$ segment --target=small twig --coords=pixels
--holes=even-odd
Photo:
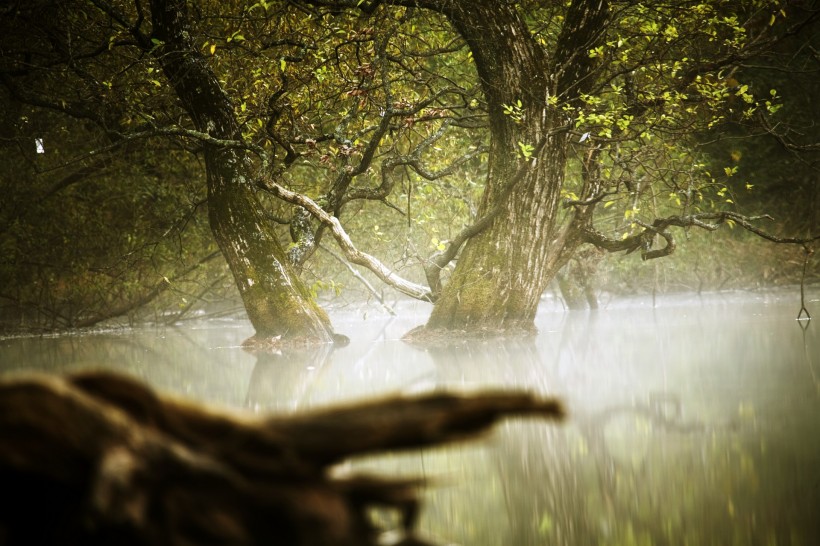
[[[805,255],[801,279],[800,291],[801,301],[801,307],[797,317],[797,321],[805,321],[806,326],[810,322],[811,316],[805,304],[805,283],[806,273],[810,257],[814,253],[809,247],[807,243],[803,245]]]
[[[563,202],[563,206],[566,208],[571,207],[569,206],[583,207],[596,204],[603,200],[606,196],[614,195],[618,193],[617,191],[605,191],[597,194],[585,200],[574,199],[565,199]]]

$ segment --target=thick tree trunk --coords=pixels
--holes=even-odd
[[[251,175],[251,162],[247,151],[232,145],[208,142],[204,149],[208,187],[209,221],[216,240],[233,274],[250,320],[256,331],[255,341],[277,339],[282,341],[329,342],[333,339],[329,318],[310,298],[307,290],[289,265],[284,250],[263,216],[261,205],[256,196]],[[241,135],[231,102],[196,45],[188,21],[186,1],[178,0],[152,0],[153,37],[162,42],[154,51],[183,106],[189,113],[197,129],[215,139],[226,141],[241,141]]]
[[[543,142],[529,171],[503,203],[501,212],[489,228],[467,242],[451,278],[435,307],[426,329],[467,329],[490,330],[531,329],[540,295],[555,267],[551,259],[554,254],[552,244],[556,210],[565,164],[565,136],[558,134],[548,136],[547,132],[555,125],[555,114],[548,112],[547,101],[550,91],[546,54],[530,37],[529,31],[513,5],[493,2],[479,2],[466,9],[457,9],[447,14],[471,48],[488,103],[492,135],[488,178],[479,216],[498,205],[504,189],[522,161],[514,155],[520,143],[534,147]],[[504,105],[516,105],[521,104],[519,115],[511,116],[504,113]]]
[[[560,142],[549,142],[532,170],[503,205],[502,211],[489,229],[467,242],[451,278],[437,302],[427,325],[426,329],[462,329],[488,331],[531,331],[541,294],[560,266],[558,259],[562,245],[554,240],[556,211],[565,163],[564,144]],[[491,170],[489,185],[499,186],[511,176],[510,169]]]
[[[209,217],[213,233],[230,267],[249,317],[256,331],[253,343],[265,343],[266,339],[276,338],[283,341],[328,342],[333,340],[330,322],[324,311],[313,301],[301,280],[292,269],[281,245],[262,214],[261,207],[247,178],[241,174],[242,160],[232,151],[206,151],[209,190],[208,195]]]
[[[467,242],[448,285],[444,289],[426,326],[426,331],[459,329],[486,332],[531,331],[540,296],[578,242],[569,230],[556,230],[559,198],[564,179],[569,141],[567,122],[559,109],[549,104],[550,96],[557,96],[565,103],[584,90],[584,79],[592,71],[587,50],[598,38],[606,18],[607,6],[605,1],[593,3],[576,0],[569,9],[554,57],[550,60],[541,46],[536,43],[513,3],[485,1],[444,3],[432,1],[427,6],[445,13],[471,49],[488,104],[491,130],[491,146],[488,177],[479,216],[499,205],[502,211],[489,228]],[[506,199],[503,193],[521,161],[516,155],[522,145],[532,146],[535,155],[529,170]],[[504,105],[520,105],[515,115],[505,114]]]

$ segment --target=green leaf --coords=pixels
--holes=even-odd
[[[544,513],[542,517],[541,521],[539,525],[538,531],[541,536],[549,535],[552,531],[554,526],[552,519],[548,513]]]
[[[519,150],[519,155],[526,160],[531,159],[534,148],[532,145],[522,142],[518,142]]]

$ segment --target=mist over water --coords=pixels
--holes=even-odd
[[[649,298],[612,301],[598,312],[565,312],[548,300],[537,318],[538,336],[528,340],[464,342],[425,350],[404,344],[399,337],[425,320],[430,307],[415,303],[400,304],[398,317],[390,317],[374,307],[337,310],[332,316],[335,328],[352,339],[345,348],[251,354],[239,346],[253,331],[245,321],[221,320],[184,323],[176,327],[127,329],[89,334],[0,340],[0,372],[9,373],[28,371],[63,373],[85,369],[110,369],[134,375],[161,389],[201,400],[253,411],[285,413],[388,394],[424,392],[439,389],[469,391],[490,388],[521,388],[564,398],[571,415],[566,423],[558,426],[530,420],[505,422],[486,438],[459,445],[354,461],[345,469],[429,477],[421,523],[422,534],[465,545],[606,544],[774,544],[820,544],[820,364],[820,292],[809,293],[809,309],[819,316],[804,331],[796,320],[800,295],[796,291],[663,297],[654,308]]]

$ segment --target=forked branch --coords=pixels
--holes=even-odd
[[[258,179],[257,187],[289,203],[303,207],[322,223],[330,231],[348,260],[353,263],[366,267],[385,283],[408,296],[425,301],[434,301],[434,295],[428,288],[404,279],[374,257],[357,249],[337,218],[326,211],[314,201],[305,195],[289,190],[276,182],[268,179]]]
[[[722,224],[733,223],[764,239],[775,243],[805,245],[820,239],[820,235],[813,235],[807,238],[781,237],[769,233],[752,224],[759,220],[774,220],[770,215],[748,217],[731,211],[721,211],[686,215],[677,215],[655,219],[651,225],[637,220],[633,223],[642,227],[641,231],[622,239],[608,237],[592,227],[580,228],[583,241],[610,252],[626,251],[630,253],[640,249],[643,261],[667,256],[673,253],[676,247],[675,239],[668,228],[673,227],[685,228],[695,227],[715,232]],[[653,249],[654,237],[659,234],[666,242],[666,246],[659,249]]]

